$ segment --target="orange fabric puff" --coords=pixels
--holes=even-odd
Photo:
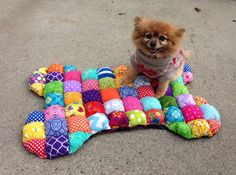
[[[68,93],[64,93],[64,99],[65,105],[68,105],[74,103],[78,103],[78,102],[82,103],[82,94],[78,92],[66,92]]]
[[[68,127],[69,133],[78,132],[76,131],[81,131],[85,132],[90,133],[91,131],[88,119],[84,116],[85,117],[77,116],[70,116],[72,117],[68,118]]]
[[[48,73],[53,72],[59,72],[63,74],[64,72],[64,66],[61,64],[54,64],[50,65],[47,71]]]
[[[109,88],[107,89],[101,90],[101,94],[103,102],[104,102],[108,101],[112,99],[120,99],[120,96],[118,90],[115,88]]]

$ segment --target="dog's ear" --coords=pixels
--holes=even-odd
[[[185,29],[183,28],[177,28],[175,32],[176,36],[178,37],[182,37],[185,31]]]
[[[134,24],[135,28],[139,28],[142,21],[142,18],[138,16],[134,18]]]

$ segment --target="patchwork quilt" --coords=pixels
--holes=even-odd
[[[88,68],[82,72],[72,65],[53,64],[46,68],[41,68],[32,73],[29,79],[29,88],[38,95],[43,97],[45,101],[44,106],[44,110],[37,110],[30,113],[26,119],[23,128],[23,145],[27,151],[37,155],[43,159],[51,159],[75,153],[92,135],[105,131],[123,128],[130,128],[142,126],[151,126],[168,130],[187,139],[191,139],[205,137],[211,137],[217,133],[221,127],[220,115],[213,105],[208,103],[204,98],[190,94],[186,86],[193,78],[193,74],[190,66],[185,63],[183,75],[175,81],[172,81],[165,96],[158,99],[155,96],[155,91],[158,85],[157,80],[152,80],[143,75],[139,75],[133,83],[124,86],[120,84],[121,80],[127,74],[127,66],[121,65],[114,68],[104,67],[98,69]]]

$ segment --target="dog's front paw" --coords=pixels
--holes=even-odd
[[[131,79],[127,77],[125,77],[121,79],[120,82],[121,85],[127,85],[133,82],[134,80]]]
[[[156,96],[158,99],[165,95],[165,92],[157,90],[159,91],[156,92]]]

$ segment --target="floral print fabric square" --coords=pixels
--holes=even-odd
[[[138,96],[137,90],[135,88],[128,86],[122,86],[124,87],[120,87],[119,90],[120,95],[122,99],[130,96],[137,98]]]

